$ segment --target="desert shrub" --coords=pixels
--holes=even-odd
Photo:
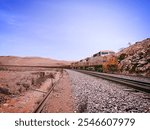
[[[108,65],[108,71],[112,73],[117,71],[117,65]]]
[[[4,94],[9,95],[10,93],[8,88],[4,88],[0,87],[0,93]]]
[[[99,72],[103,72],[103,66],[101,65],[95,65],[94,67],[95,71]]]
[[[0,71],[2,71],[6,70],[6,68],[1,66],[0,67]]]

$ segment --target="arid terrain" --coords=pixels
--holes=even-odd
[[[45,67],[47,68],[40,67],[36,67],[39,66],[50,66],[48,67],[55,66],[55,67],[60,66],[68,65],[71,63],[66,61],[61,61],[43,58],[33,57],[25,57],[25,58],[9,56],[1,56],[0,59],[0,112],[33,112],[35,108],[39,103],[43,97],[48,92],[52,85],[60,79],[64,71],[60,68],[51,68]],[[73,108],[72,110],[69,111],[73,111]],[[62,110],[65,111],[67,110]]]
[[[147,39],[134,43],[128,47],[123,49],[119,52],[116,54],[118,58],[119,63],[118,66],[119,64],[119,69],[120,73],[125,74],[129,74],[143,76],[150,77],[150,38],[147,38]]]
[[[30,113],[35,112],[40,105],[43,99],[47,96],[44,105],[42,106],[42,110],[38,109],[41,112],[82,112],[146,112],[150,112],[150,97],[149,93],[144,93],[138,90],[135,90],[126,85],[122,84],[118,84],[114,82],[100,78],[94,77],[71,70],[64,69],[63,67],[67,67],[72,62],[66,61],[62,61],[44,58],[34,57],[24,57],[4,56],[0,56],[0,112],[21,112]],[[118,72],[118,76],[133,80],[135,79],[139,81],[150,83],[150,79],[148,78],[150,75],[150,39],[146,39],[136,43],[125,48],[115,55],[118,60]]]
[[[5,67],[5,69],[2,69],[1,67],[0,76],[0,112],[31,112],[42,97],[47,92],[51,85],[52,84],[54,83],[60,78],[62,71],[61,69],[56,69],[52,68],[46,69],[42,68],[24,67]],[[30,107],[31,109],[28,108]]]
[[[35,57],[24,57],[8,56],[0,56],[0,65],[15,65],[30,66],[57,66],[68,65],[72,62],[68,61],[56,60],[47,58]]]

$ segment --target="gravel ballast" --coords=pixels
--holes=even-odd
[[[133,89],[127,87],[127,86],[109,81],[105,80],[95,77],[77,72],[71,70],[67,70],[68,73],[71,81],[72,91],[75,98],[75,108],[76,112],[81,112],[81,113],[85,112],[90,113],[96,113],[100,112],[100,113],[104,112],[104,113],[108,112],[112,113],[117,112],[123,112],[127,113],[134,112],[138,113],[145,112],[150,112],[150,94],[145,93],[137,91]]]

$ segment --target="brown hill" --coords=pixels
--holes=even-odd
[[[150,77],[150,38],[148,38],[142,41],[138,42],[137,42],[134,44],[124,49],[118,53],[117,52],[117,56],[119,61],[119,66],[120,72],[124,74],[128,74],[141,75]]]
[[[7,56],[0,56],[0,64],[3,65],[18,65],[33,66],[57,66],[68,65],[72,62],[66,61],[64,61],[52,59],[47,58],[35,57],[23,57]]]

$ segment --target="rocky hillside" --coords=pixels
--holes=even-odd
[[[117,56],[119,61],[119,69],[121,73],[126,74],[141,75],[145,76],[150,77],[150,38],[144,40],[143,41],[137,42],[136,43],[132,45],[127,48],[124,49],[118,53],[117,52]]]
[[[71,63],[67,61],[63,61],[46,58],[36,57],[23,57],[7,56],[0,56],[0,65],[23,65],[27,66],[25,65],[30,66],[55,66],[68,65]]]

